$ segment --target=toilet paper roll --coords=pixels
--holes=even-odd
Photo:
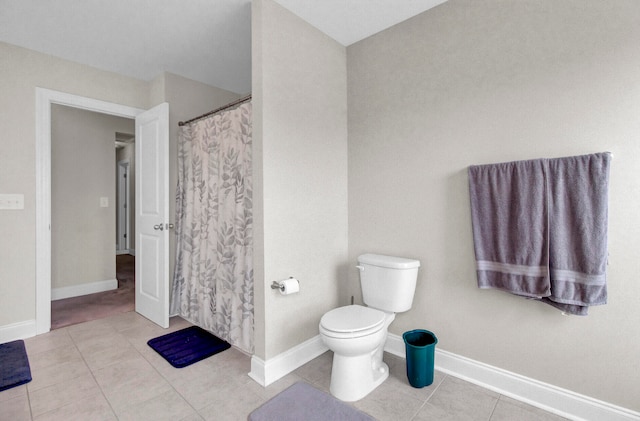
[[[294,278],[290,278],[279,282],[280,288],[280,293],[283,295],[287,295],[299,292],[300,287],[299,286],[299,281]]]

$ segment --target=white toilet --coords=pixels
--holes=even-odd
[[[319,324],[320,335],[323,341],[334,353],[330,389],[331,394],[344,401],[355,401],[363,398],[383,382],[389,375],[388,365],[382,361],[388,327],[395,318],[395,313],[408,311],[412,305],[420,262],[417,260],[373,254],[365,254],[358,257],[363,300],[367,306],[353,305],[336,308],[323,315]]]

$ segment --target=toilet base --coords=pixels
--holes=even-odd
[[[330,391],[333,396],[343,401],[350,402],[356,401],[362,399],[370,393],[387,379],[389,375],[389,369],[386,363],[377,360],[377,352],[373,353],[359,356],[343,356],[334,353],[331,377]]]

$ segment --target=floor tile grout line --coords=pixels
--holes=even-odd
[[[95,378],[82,353],[78,347],[76,342],[66,327],[61,328],[69,338],[73,346],[77,351],[81,358],[83,363],[89,372],[96,382],[96,385],[104,397],[104,395]],[[29,388],[26,388],[29,407],[30,416],[33,421],[34,417]],[[42,413],[37,416],[39,417],[47,413],[55,411],[68,406],[72,405],[74,403],[68,403],[68,404],[57,407]],[[64,380],[65,381],[72,381],[82,376],[80,375]],[[60,383],[55,383],[36,390],[42,390],[48,387],[55,386]],[[57,348],[54,348],[51,350],[40,352],[42,353],[49,352]],[[59,382],[62,383],[63,381]],[[105,398],[106,401],[106,395]]]
[[[427,404],[428,402],[428,400],[424,400],[421,405],[409,419],[409,421],[410,421],[414,420],[417,416]]]
[[[29,412],[30,420],[34,421],[33,420],[34,418],[33,415],[33,411],[31,405],[31,400],[30,393],[28,387],[27,388],[25,384],[25,389],[27,396],[27,400],[29,408]]]
[[[445,374],[445,376],[434,388],[425,399],[418,398],[416,399],[422,400],[427,403],[435,393],[440,387],[448,375]],[[411,397],[415,397],[410,393],[400,390],[400,391],[403,395]],[[430,386],[429,384],[428,386],[424,386],[426,387]]]
[[[445,373],[444,377],[437,385],[429,395],[423,402],[423,403],[420,407],[413,415],[410,419],[410,421],[414,420],[417,416],[428,403],[429,405],[429,400],[434,396],[436,392],[441,386],[444,383],[445,379],[449,376]]]
[[[31,402],[30,389],[28,384],[29,383],[25,384],[25,389],[29,411],[30,421],[34,419],[32,406]],[[25,351],[27,354],[27,358],[29,358],[29,353],[25,345]],[[40,353],[47,352],[49,351],[41,351]],[[35,355],[39,354],[39,353],[35,353]]]
[[[193,410],[196,414],[202,418],[202,416],[198,410],[190,403],[184,395],[177,390],[172,381],[159,370],[154,363],[143,354],[139,349],[135,347],[135,344],[130,341],[128,337],[125,336],[125,338],[131,345],[140,356],[154,369],[156,373],[162,377],[176,394]],[[154,399],[153,397],[148,400]],[[127,328],[122,331],[127,330]]]
[[[70,402],[66,404],[49,410],[38,415],[37,417],[41,417],[47,414],[52,413],[66,407],[72,406],[74,403],[75,402]],[[33,416],[32,419],[33,421]]]
[[[502,395],[498,395],[498,396],[493,406],[491,413],[488,418],[487,421],[491,421],[491,419],[492,419],[498,404]]]
[[[87,362],[84,355],[78,346],[76,341],[73,337],[70,332],[67,331],[73,343],[81,357],[89,372],[100,392],[103,397],[109,406],[115,418],[119,420],[119,418],[111,402],[106,395],[105,392],[95,376],[95,374]],[[63,328],[67,330],[67,327]]]
[[[190,406],[189,402],[181,395],[178,392],[170,381],[158,371],[154,364],[146,358],[142,352],[137,348],[135,346],[125,335],[122,335],[125,339],[131,346],[131,347],[142,359],[146,361],[153,370],[166,382],[169,387],[173,390]],[[157,397],[162,395],[161,393],[160,395],[154,396],[150,398],[138,403],[140,405],[150,401],[157,398]],[[116,332],[120,333],[129,329],[124,329]],[[115,416],[119,419],[117,412]]]
[[[176,394],[197,414],[201,417],[201,415],[198,411],[180,391],[176,389],[176,388],[171,380],[158,370],[154,364],[150,361],[141,353],[142,356],[153,368],[167,383]]]

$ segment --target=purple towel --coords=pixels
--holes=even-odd
[[[611,155],[607,153],[552,159],[548,160],[548,171],[551,182],[549,195],[550,211],[550,240],[551,295],[543,300],[567,313],[586,315],[588,306],[606,304],[607,299],[606,278],[607,257],[608,193],[609,170]]]
[[[543,161],[538,160],[523,161],[470,167],[469,173],[474,245],[477,265],[478,287],[483,288],[496,288],[526,297],[539,298],[550,295],[548,260],[548,208],[546,202],[547,184]]]
[[[474,245],[477,264],[478,287],[483,288],[498,288],[517,295],[541,300],[570,314],[587,315],[588,306],[606,304],[607,220],[608,186],[610,153],[602,153],[573,157],[522,161],[469,167],[469,178]]]

